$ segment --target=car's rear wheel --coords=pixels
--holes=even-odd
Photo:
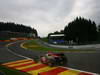
[[[60,65],[67,65],[68,61],[67,57],[62,53],[60,54],[59,54],[61,58],[62,59],[60,63],[62,64]]]
[[[53,64],[50,62],[47,64],[51,67],[53,67]]]
[[[48,60],[48,64],[51,68],[52,67],[55,65],[54,60],[50,59]]]

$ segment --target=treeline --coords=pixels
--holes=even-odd
[[[82,17],[77,17],[77,18],[73,20],[73,21],[69,23],[65,26],[64,30],[59,31],[61,32],[57,31],[53,33],[49,33],[48,36],[48,37],[53,34],[63,34],[66,36],[64,37],[66,41],[72,41],[78,43],[76,44],[85,43],[91,43],[96,42],[100,40],[100,25],[96,25],[96,23],[95,22],[90,20],[89,18],[89,20]]]
[[[26,26],[22,24],[18,24],[10,22],[6,22],[6,23],[4,22],[0,22],[0,31],[8,31],[15,32],[28,33],[35,33],[37,36],[37,32],[36,29],[32,28],[28,26]]]

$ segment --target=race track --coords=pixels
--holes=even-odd
[[[99,58],[100,60],[99,56],[100,58],[100,52],[91,52],[87,53],[87,52],[82,53],[78,52],[70,53],[65,52],[66,57],[67,55],[68,61],[68,65],[65,66],[76,69],[78,69],[91,72],[98,73],[100,74],[100,63]],[[34,59],[34,57],[39,56],[40,56],[46,53],[47,52],[38,51],[34,50],[36,51],[28,50],[26,50],[20,47],[20,44],[25,41],[21,41],[21,42],[12,43],[12,44],[8,46],[8,48],[4,45],[2,46],[0,46],[0,61],[2,62],[6,62],[14,60],[25,59],[24,57],[18,56],[8,51],[8,49],[11,50],[11,51],[20,55]],[[1,42],[0,44],[2,44]]]
[[[10,52],[9,50],[6,46],[6,44],[10,43],[8,42],[0,42],[0,63],[8,62],[22,59],[26,59],[25,58],[21,57]]]

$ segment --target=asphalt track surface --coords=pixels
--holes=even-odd
[[[0,42],[0,63],[8,62],[22,59],[26,59],[22,57],[20,57],[10,52],[9,51],[9,50],[5,45],[9,43],[10,42]]]
[[[100,75],[100,52],[88,52],[90,53],[85,52],[81,53],[79,52],[75,52],[71,53],[73,52],[69,53],[65,52],[66,57],[67,55],[68,61],[68,65],[65,66],[72,68],[86,71],[95,73],[99,73]],[[18,42],[10,45],[8,48],[9,49],[18,54],[28,57],[33,59],[38,56],[40,56],[46,53],[47,52],[39,51],[34,50],[36,51],[29,50],[26,50],[20,47],[20,44],[25,41],[21,41],[23,42]],[[6,62],[9,61],[23,59],[25,58],[21,57],[15,55],[11,53],[7,50],[7,47],[3,46],[1,47],[0,45],[0,61]]]

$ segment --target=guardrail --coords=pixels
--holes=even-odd
[[[100,44],[96,44],[84,45],[78,45],[80,46],[76,45],[77,46],[73,45],[75,46],[71,45],[56,45],[50,44],[41,40],[39,40],[39,42],[45,45],[52,47],[65,49],[91,49],[96,48],[96,49],[100,48]]]

